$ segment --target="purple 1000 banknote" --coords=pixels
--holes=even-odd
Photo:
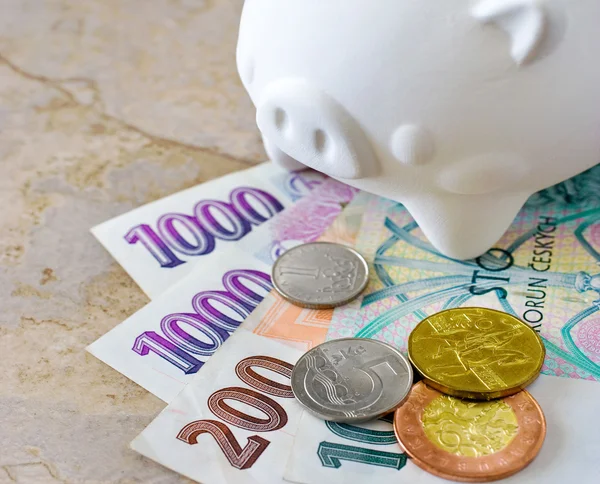
[[[354,197],[357,190],[331,179],[325,179],[312,193],[257,227],[242,240],[206,260],[178,283],[90,346],[88,350],[94,355],[165,401],[170,401],[246,318],[272,288],[270,276],[272,263],[283,251],[300,244],[316,240]]]
[[[91,231],[149,297],[153,299],[191,272],[193,266],[226,249],[229,244],[240,240],[266,221],[319,185],[325,179],[324,175],[308,170],[300,172],[287,172],[270,163],[264,163],[255,167],[225,176],[188,189],[140,207],[94,227]]]

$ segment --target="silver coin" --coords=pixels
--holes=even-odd
[[[361,294],[368,282],[368,266],[364,258],[356,251],[348,247],[338,244],[326,242],[314,242],[292,248],[279,257],[273,266],[272,279],[275,289],[287,300],[296,305],[309,308],[324,309],[340,306],[351,301]]]
[[[310,350],[299,359],[292,372],[291,383],[293,392],[298,401],[308,410],[320,418],[331,421],[356,423],[380,417],[398,407],[408,395],[413,382],[413,372],[409,361],[396,349],[384,343],[375,340],[356,338],[344,338],[323,343]]]

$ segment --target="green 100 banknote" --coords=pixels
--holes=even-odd
[[[600,380],[600,164],[587,172],[567,182],[534,195],[523,208],[501,240],[484,255],[474,260],[460,261],[447,258],[434,249],[403,206],[382,198],[373,197],[367,206],[356,247],[370,262],[371,280],[358,314],[350,308],[336,309],[327,339],[355,336],[380,339],[406,351],[407,336],[416,324],[424,318],[444,309],[472,306],[487,307],[507,312],[527,322],[542,338],[548,351],[542,373],[564,377]],[[504,354],[501,345],[495,356],[496,364],[507,364],[513,358],[526,359],[530,355]],[[458,376],[468,370],[467,366],[447,369]],[[460,331],[463,322],[457,321],[455,331]]]

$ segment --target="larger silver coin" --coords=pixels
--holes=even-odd
[[[272,279],[275,289],[287,300],[296,305],[307,308],[324,309],[340,306],[351,301],[361,294],[368,282],[368,265],[362,256],[351,248],[338,244],[326,242],[314,242],[292,248],[279,257],[273,266]]]
[[[310,350],[299,359],[292,372],[291,383],[293,392],[298,401],[311,412],[322,419],[340,422],[360,422],[380,417],[393,410],[401,404],[407,396],[413,382],[413,372],[410,363],[398,350],[384,343],[375,340],[355,338],[344,338],[323,343]]]

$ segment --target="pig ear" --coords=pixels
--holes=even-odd
[[[505,31],[511,37],[511,56],[517,64],[521,65],[533,59],[546,30],[547,16],[543,6],[535,0],[482,0],[471,10],[471,14],[474,18],[483,23],[493,23]]]

